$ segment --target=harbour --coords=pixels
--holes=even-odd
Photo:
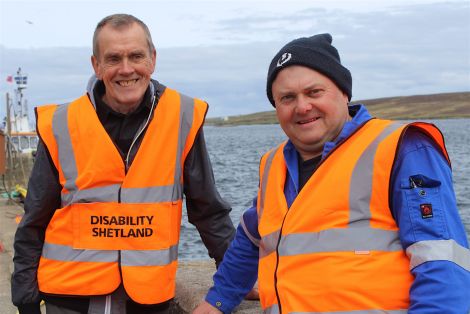
[[[287,139],[278,124],[258,125],[254,124],[225,127],[205,126],[204,133],[212,164],[217,186],[220,193],[232,206],[231,219],[236,227],[244,210],[252,205],[252,200],[256,196],[258,184],[258,168],[259,160],[266,151]],[[0,206],[2,212],[0,242],[1,249],[0,290],[0,306],[7,313],[15,313],[16,310],[10,302],[9,285],[9,278],[12,271],[13,239],[16,226],[21,220],[23,212],[22,202],[27,192],[27,183],[34,159],[33,145],[37,145],[37,136],[28,121],[19,133],[17,123],[12,123],[9,130],[3,133],[3,139],[5,146],[3,169],[3,191]],[[178,289],[177,299],[180,303],[173,313],[186,313],[197,304],[210,284],[210,277],[214,270],[205,248],[194,227],[187,222],[187,215],[184,209],[180,243],[178,252],[181,263],[177,281]],[[470,160],[468,156],[468,144],[470,140],[470,118],[458,119],[448,119],[424,120],[438,126],[444,134],[448,151],[452,162],[454,185],[459,210],[468,238],[470,233]],[[151,217],[123,217],[91,216],[94,224],[119,226],[124,222],[133,225],[151,224]],[[257,304],[245,302],[237,313],[256,313]],[[101,236],[113,237],[116,229],[107,229],[101,232]],[[145,229],[140,236],[146,236]],[[12,101],[10,107],[18,103]],[[199,284],[204,279],[204,285]],[[189,310],[182,310],[183,306]],[[8,120],[16,121],[16,118]]]

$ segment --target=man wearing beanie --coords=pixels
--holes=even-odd
[[[348,105],[352,95],[352,79],[349,70],[343,66],[329,33],[291,41],[276,54],[269,67],[267,79],[267,97],[275,109],[280,124],[289,139],[265,154],[260,161],[259,191],[251,207],[243,215],[235,237],[214,277],[214,283],[203,302],[195,309],[194,314],[230,313],[250,290],[258,278],[260,302],[264,313],[356,313],[360,314],[393,313],[436,313],[459,314],[470,313],[470,253],[465,231],[458,213],[452,182],[450,162],[442,134],[434,125],[422,122],[399,123],[371,117],[364,105]]]

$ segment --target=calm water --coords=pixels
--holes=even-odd
[[[257,191],[258,181],[258,166],[261,156],[269,149],[286,139],[284,134],[278,125],[257,125],[253,126],[221,127],[205,127],[204,132],[219,192],[232,206],[231,218],[236,227],[243,211],[250,206]],[[438,126],[444,134],[448,151],[452,161],[454,185],[460,213],[466,229],[468,238],[470,238],[470,146],[470,119],[450,119],[429,121]],[[188,223],[185,215],[183,222],[179,252],[181,259],[199,259],[208,257],[207,252],[200,239],[196,229]]]

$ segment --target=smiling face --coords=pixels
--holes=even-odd
[[[149,85],[151,76],[155,68],[156,52],[149,47],[145,33],[141,26],[135,23],[116,28],[106,24],[101,30],[98,35],[98,56],[92,56],[92,63],[96,76],[103,81],[106,89],[103,99],[106,104],[116,111],[123,113],[129,113],[136,109],[141,102],[146,90]]]
[[[276,108],[276,113],[281,127],[297,149],[303,160],[310,159],[321,154],[325,143],[334,140],[340,133],[345,122],[350,119],[348,111],[348,96],[344,93],[326,76],[314,70],[303,66],[294,65],[281,70],[272,84],[272,93]]]

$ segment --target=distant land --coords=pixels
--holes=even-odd
[[[456,92],[454,93],[444,93],[436,94],[381,98],[367,100],[353,101],[352,104],[362,103],[366,105],[372,116],[380,118],[397,120],[418,119],[437,119],[460,118],[470,118],[470,92]],[[206,119],[206,125],[225,126],[259,124],[278,124],[274,109],[269,111],[250,114],[225,117],[211,118]]]

